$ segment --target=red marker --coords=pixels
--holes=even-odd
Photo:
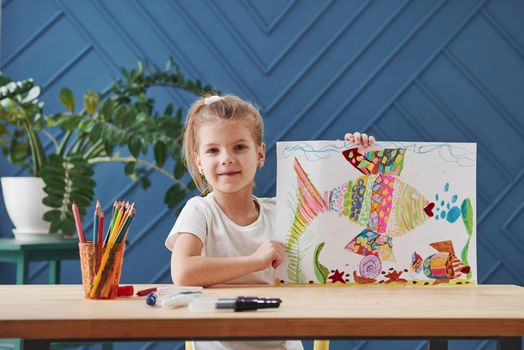
[[[155,287],[154,288],[150,288],[138,291],[136,294],[138,296],[145,296],[152,292],[154,292],[158,289]]]

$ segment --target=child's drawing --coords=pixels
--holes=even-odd
[[[474,217],[476,194],[476,144],[381,142],[362,153],[350,142],[315,141],[311,142],[278,142],[277,220],[278,230],[285,240],[288,259],[277,270],[278,283],[295,284],[392,284],[397,285],[476,284],[476,247]],[[456,256],[455,249],[461,249],[460,257]]]

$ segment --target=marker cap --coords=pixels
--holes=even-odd
[[[134,290],[133,286],[132,285],[128,285],[126,286],[119,286],[117,292],[117,297],[124,297],[133,296]]]

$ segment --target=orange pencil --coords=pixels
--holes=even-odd
[[[121,230],[126,221],[126,220],[130,215],[132,212],[134,207],[134,203],[132,203],[129,207],[129,203],[126,203],[126,209],[123,215],[116,232],[116,233],[118,237],[118,232],[119,234]]]

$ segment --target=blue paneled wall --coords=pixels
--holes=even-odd
[[[268,160],[257,178],[256,195],[272,197],[275,193],[275,140],[340,139],[345,131],[363,130],[383,140],[478,142],[478,186],[477,207],[479,279],[481,283],[510,283],[524,285],[524,220],[522,200],[524,196],[524,24],[524,2],[520,0],[403,1],[233,0],[214,1],[136,0],[3,0],[0,65],[3,72],[17,80],[31,77],[44,88],[45,111],[49,113],[59,110],[58,91],[65,86],[71,87],[78,96],[87,90],[104,91],[119,75],[120,66],[133,67],[138,59],[145,59],[161,67],[171,55],[187,76],[207,82],[223,91],[239,95],[260,105],[267,127]],[[174,213],[163,206],[163,194],[170,180],[153,172],[153,187],[145,191],[125,177],[121,165],[101,165],[96,168],[96,195],[105,205],[106,215],[114,199],[123,198],[137,202],[139,209],[126,255],[122,282],[149,283],[169,282],[169,255],[162,243],[175,219]],[[332,348],[421,348],[422,342],[397,342],[345,341],[332,343]],[[171,91],[158,90],[157,96],[160,106],[172,100],[184,107],[192,103],[188,96]],[[80,283],[78,261],[64,264],[61,280],[65,283]],[[11,237],[12,227],[2,203],[0,207],[0,237]],[[46,264],[31,265],[31,283],[45,283]],[[0,176],[24,175],[0,155]],[[14,268],[0,263],[0,283],[14,283]],[[141,344],[119,344],[123,348],[172,347],[172,344]],[[494,348],[494,343],[471,342],[454,346]]]

